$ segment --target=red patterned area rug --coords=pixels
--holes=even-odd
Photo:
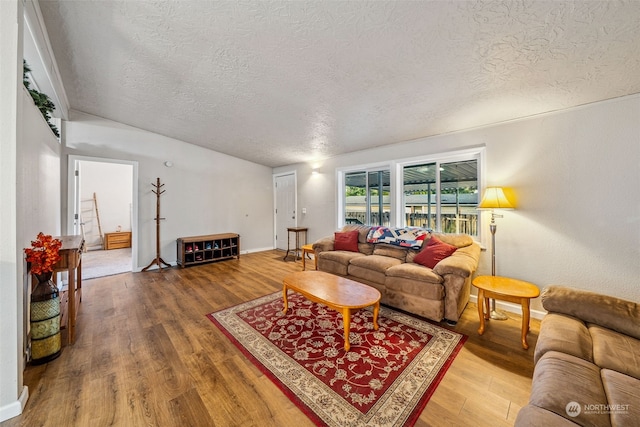
[[[352,314],[350,333],[351,350],[346,353],[344,346],[342,315],[320,304],[310,302],[297,293],[289,293],[289,309],[286,315],[282,313],[283,305],[282,294],[279,292],[207,315],[286,395],[318,425],[335,426],[410,426],[414,424],[448,368],[466,340],[466,336],[382,306],[378,317],[379,329],[373,330],[373,315],[369,309],[356,311]]]

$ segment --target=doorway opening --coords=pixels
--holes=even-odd
[[[71,215],[69,228],[74,234],[83,236],[85,240],[85,252],[82,259],[83,278],[88,279],[123,273],[132,271],[137,263],[136,248],[137,203],[135,199],[137,178],[137,162],[121,161],[120,160],[70,156],[69,167],[73,179],[69,180],[69,199],[73,206],[69,211]]]

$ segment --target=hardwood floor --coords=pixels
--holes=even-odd
[[[27,367],[24,379],[31,395],[22,415],[4,422],[2,426],[280,426],[312,426],[312,422],[206,318],[205,314],[282,289],[282,278],[288,273],[301,270],[301,263],[284,262],[280,251],[268,251],[241,256],[241,260],[231,260],[183,269],[175,268],[139,273],[129,273],[84,281],[75,344],[64,348],[61,356],[47,365]],[[540,322],[532,318],[528,352],[522,349],[520,343],[520,317],[512,314],[507,321],[490,321],[484,336],[477,336],[478,316],[475,304],[469,304],[455,330],[467,334],[469,338],[422,413],[416,426],[512,426],[518,411],[528,400],[533,369],[533,356]]]

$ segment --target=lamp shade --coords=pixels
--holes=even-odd
[[[480,209],[514,209],[515,207],[508,199],[505,195],[502,187],[487,187],[484,192],[481,202],[478,207]]]

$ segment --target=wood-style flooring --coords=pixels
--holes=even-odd
[[[75,344],[65,347],[59,358],[45,365],[27,367],[24,377],[30,396],[22,415],[3,422],[1,426],[261,426],[312,426],[311,421],[216,328],[204,315],[281,289],[284,275],[301,269],[301,262],[282,261],[283,252],[267,251],[241,256],[240,260],[231,260],[181,269],[177,267],[142,273],[128,273],[84,281],[82,302],[78,316]],[[519,409],[528,402],[533,370],[533,355],[540,322],[532,318],[528,352],[522,349],[520,343],[520,316],[511,314],[507,321],[490,321],[484,336],[477,336],[478,318],[476,305],[470,303],[454,330],[470,336],[422,413],[416,426],[512,426]]]

